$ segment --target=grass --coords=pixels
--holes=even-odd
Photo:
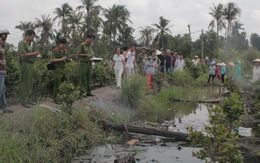
[[[10,124],[4,116],[0,120],[1,125],[0,130],[0,162],[67,162],[71,162],[72,158],[80,154],[85,154],[90,147],[100,144],[104,139],[104,133],[98,125],[92,121],[87,112],[79,109],[74,110],[71,115],[64,112],[57,114],[45,109],[37,108],[35,112],[30,116],[16,120],[17,123]]]
[[[129,79],[124,80],[122,84],[122,89],[121,99],[124,103],[133,108],[137,107],[141,99],[145,96],[146,88],[146,81],[145,77],[144,77],[140,75],[136,74]]]

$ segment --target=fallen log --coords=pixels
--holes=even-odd
[[[104,129],[112,129],[118,131],[123,131],[137,133],[149,135],[155,135],[160,136],[173,138],[177,141],[183,141],[187,142],[188,133],[173,132],[165,130],[160,130],[155,128],[145,127],[133,125],[126,125],[128,126],[121,124],[115,124],[107,122],[103,122],[102,125]]]
[[[220,101],[220,99],[212,100],[199,100],[185,99],[171,99],[172,101],[177,102],[183,102],[198,103],[219,103]]]

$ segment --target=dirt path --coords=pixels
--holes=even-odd
[[[108,87],[103,87],[94,89],[92,92],[95,96],[93,96],[81,99],[75,102],[73,106],[75,108],[84,108],[88,109],[91,108],[89,107],[98,109],[105,113],[106,115],[110,117],[114,117],[116,116],[118,118],[122,116],[128,115],[128,116],[132,114],[131,110],[120,103],[118,99],[120,95],[121,90],[116,88],[112,86],[106,86]],[[16,112],[9,114],[5,114],[1,116],[7,116],[10,120],[14,120],[22,116],[24,116],[32,114],[35,110],[34,108],[38,106],[35,106],[31,108],[26,108],[19,104],[14,104],[9,106],[9,108],[14,110]],[[37,104],[41,105],[41,104],[60,109],[60,106],[54,103],[51,98],[45,98],[47,99],[43,99]]]

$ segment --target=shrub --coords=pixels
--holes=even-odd
[[[51,91],[52,93],[54,81],[53,76],[53,71],[49,71],[46,66],[48,62],[49,61],[42,59],[38,59],[34,64],[33,84],[33,91],[34,95],[38,96],[41,95],[45,95],[43,96],[50,94]]]
[[[110,73],[107,68],[107,67],[102,64],[103,63],[98,63],[95,65],[95,69],[94,67],[92,74],[92,78],[94,81],[94,83],[99,82],[101,86],[106,85],[104,84],[108,84],[111,79],[111,77]]]
[[[122,84],[121,99],[123,102],[131,107],[136,107],[141,99],[145,96],[144,95],[146,88],[146,81],[144,77],[137,74],[128,79],[124,80]]]
[[[13,57],[13,55],[8,49],[5,56],[5,57],[7,65],[7,75],[5,80],[6,88],[6,93],[7,97],[9,97],[16,96],[19,91],[20,75],[19,62],[18,58]]]
[[[170,84],[173,85],[182,87],[189,86],[194,84],[194,80],[190,73],[190,72],[185,69],[184,71],[174,71],[174,72],[169,74],[167,77],[169,79],[167,79]]]
[[[79,93],[80,95],[79,91],[77,91],[76,87],[71,83],[67,82],[63,82],[59,87],[58,89],[59,93],[58,92],[58,97],[57,97],[59,102],[63,104],[63,107],[64,111],[68,113],[68,114],[72,114],[72,105],[79,97]]]
[[[69,62],[66,64],[65,73],[66,71],[68,81],[72,83],[73,85],[78,86],[79,82],[79,63],[75,61],[71,61],[73,62]]]
[[[203,147],[199,151],[193,152],[192,155],[206,162],[243,162],[243,157],[239,148],[236,144],[236,142],[238,138],[236,135],[230,133],[228,129],[227,124],[223,123],[223,119],[224,117],[222,108],[218,106],[212,109],[211,109],[209,117],[210,121],[210,125],[204,127],[203,131],[198,131],[194,130],[191,126],[189,133],[190,132],[188,139],[189,140],[191,141],[191,145],[195,147]]]
[[[243,106],[243,102],[239,100],[239,95],[235,93],[231,93],[231,96],[229,97],[224,98],[221,102],[220,105],[223,109],[224,114],[225,114],[227,119],[229,123],[229,128],[231,133],[233,123],[240,118],[240,117],[244,112]]]

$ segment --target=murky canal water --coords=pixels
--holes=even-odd
[[[192,156],[192,152],[200,149],[196,148],[185,147],[176,142],[167,142],[162,144],[158,142],[159,143],[154,143],[144,144],[141,140],[141,145],[135,145],[131,146],[123,144],[109,144],[99,147],[92,149],[91,153],[90,155],[77,158],[72,163],[113,163],[116,158],[130,155],[135,157],[137,163],[169,163],[188,162],[199,163],[204,162]],[[168,125],[170,131],[188,132],[187,131],[186,127],[192,124],[199,129],[203,127],[203,125],[208,123],[208,117],[207,119],[208,110],[207,112],[208,107],[207,105],[199,104],[191,104],[177,103],[173,106],[177,106],[179,112],[174,109],[169,109],[165,115],[171,115],[167,117],[163,116],[159,116],[155,117],[151,116],[145,117],[153,122],[163,122],[162,125]],[[154,137],[155,142],[160,140],[160,137]],[[168,120],[162,120],[166,118]]]
[[[171,145],[167,147],[155,146],[149,146],[145,147],[139,146],[130,146],[126,147],[121,145],[114,145],[108,144],[108,145],[100,147],[98,147],[94,149],[93,150],[89,156],[82,157],[76,158],[75,159],[72,163],[112,163],[117,159],[126,157],[130,155],[134,157],[136,162],[137,163],[177,163],[181,162],[186,163],[192,162],[193,163],[200,163],[204,162],[192,156],[192,152],[199,150],[193,148],[185,147],[177,148],[178,144],[168,144]]]
[[[186,163],[199,163],[204,162],[192,156],[192,151],[197,151],[200,149],[196,148],[185,147],[177,142],[159,142],[161,137],[157,137],[153,136],[156,143],[148,143],[146,144],[141,141],[141,143],[137,145],[125,145],[125,143],[117,143],[107,144],[103,146],[95,148],[91,150],[90,155],[76,158],[72,163],[113,163],[116,159],[125,157],[130,156],[134,156],[136,163],[177,163],[181,162]],[[194,129],[201,131],[204,127],[204,126],[209,124],[209,120],[208,115],[213,105],[209,104],[183,103],[179,103],[175,102],[174,104],[169,104],[169,106],[164,106],[169,109],[166,109],[160,114],[147,115],[144,119],[146,121],[160,124],[168,128],[169,131],[173,131],[187,133],[188,126],[193,126]],[[239,127],[239,134],[246,136],[251,136],[251,129]],[[213,99],[218,98],[216,94],[219,92],[217,91],[210,91],[208,95],[204,96],[206,100],[207,99]]]

